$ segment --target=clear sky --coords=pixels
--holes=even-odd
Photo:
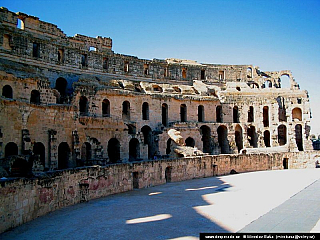
[[[320,68],[320,0],[183,0],[99,0],[93,1],[77,0],[1,0],[0,5],[5,7],[14,12],[21,12],[39,17],[43,21],[55,24],[70,37],[77,33],[93,37],[100,36],[113,38],[113,50],[117,53],[121,53],[147,59],[157,58],[161,59],[170,58],[191,59],[201,63],[242,64],[251,64],[259,67],[263,71],[291,70],[301,89],[306,89],[309,93],[313,118],[311,122],[311,133],[320,134],[320,88],[319,84]]]

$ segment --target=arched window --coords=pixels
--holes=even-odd
[[[87,142],[86,142],[84,143],[83,144],[81,150],[81,160],[82,164],[80,165],[90,165],[90,161],[92,157],[91,144]]]
[[[203,141],[203,152],[206,153],[210,153],[212,152],[211,139],[211,130],[208,126],[204,125],[200,127],[200,133],[202,136],[201,140]]]
[[[13,97],[13,93],[12,89],[10,85],[5,85],[2,89],[2,95],[3,97],[12,99]]]
[[[104,99],[102,103],[102,116],[105,117],[110,117],[110,103],[108,99]]]
[[[187,78],[187,72],[186,68],[182,68],[182,78],[185,79]]]
[[[69,164],[70,152],[70,148],[68,144],[69,143],[63,142],[59,144],[58,151],[58,169],[63,169],[68,168]]]
[[[223,120],[222,115],[222,105],[221,107],[220,105],[216,107],[216,122],[218,123],[222,123]]]
[[[278,96],[276,100],[277,100],[278,105],[279,109],[278,107],[278,113],[279,121],[285,121],[286,123],[287,119],[286,114],[286,110],[285,101],[283,97]]]
[[[264,127],[269,127],[269,108],[268,106],[264,106],[263,109],[263,121]]]
[[[10,142],[6,144],[5,149],[5,157],[14,156],[14,155],[18,155],[18,148],[17,144],[14,143],[14,142]]]
[[[149,120],[149,106],[147,102],[144,102],[142,106],[142,120]]]
[[[129,143],[129,161],[134,161],[140,158],[140,147],[138,139],[134,138],[132,138]]]
[[[164,103],[162,105],[162,124],[165,126],[169,125],[168,124],[168,105]]]
[[[280,87],[283,88],[291,88],[291,82],[290,78],[288,74],[283,74],[280,78],[279,83],[280,81]]]
[[[295,127],[295,132],[296,144],[298,148],[299,151],[303,151],[303,145],[302,130],[302,126],[301,124],[297,124]]]
[[[235,123],[239,123],[239,111],[237,106],[234,106],[233,109],[233,122]]]
[[[181,104],[180,107],[180,121],[182,122],[186,122],[187,120],[187,108],[185,104]]]
[[[285,145],[287,142],[287,130],[285,125],[282,125],[278,126],[278,142],[280,146]]]
[[[300,108],[294,108],[292,111],[292,118],[293,122],[295,120],[302,121],[302,112]]]
[[[108,150],[107,148],[109,160],[111,163],[115,163],[120,161],[120,142],[115,138],[111,138],[108,143]]]
[[[86,97],[85,96],[81,96],[79,102],[79,107],[80,115],[83,116],[87,116],[88,114],[88,101]]]
[[[30,103],[36,104],[40,104],[40,92],[37,90],[32,90],[31,94]]]
[[[152,159],[152,158],[155,153],[155,148],[153,142],[152,131],[150,127],[146,125],[141,128],[141,132],[143,133],[144,139],[144,144],[147,144],[148,146],[148,158],[151,159]]]
[[[123,120],[130,120],[130,103],[128,101],[124,101],[122,105],[122,116]]]
[[[247,78],[252,78],[252,69],[253,68],[249,67],[247,69]]]
[[[204,106],[203,105],[199,105],[198,108],[198,121],[200,122],[204,122]]]
[[[227,138],[228,134],[227,127],[225,126],[219,126],[217,130],[218,135],[218,139],[219,145],[221,149],[221,154],[225,154],[229,153],[229,143]]]

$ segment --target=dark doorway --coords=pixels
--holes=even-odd
[[[107,148],[109,160],[111,163],[115,163],[120,161],[120,142],[115,138],[111,138],[108,143],[108,148]]]
[[[185,104],[181,104],[180,107],[180,116],[181,122],[186,122],[187,120],[187,108]]]
[[[235,123],[239,123],[239,111],[237,106],[234,106],[233,109],[233,122]]]
[[[239,153],[240,151],[243,147],[243,135],[241,126],[237,125],[235,129],[235,140],[238,151]]]
[[[195,140],[193,138],[189,137],[185,140],[186,147],[187,146],[194,147],[195,145]]]
[[[203,152],[206,153],[210,153],[212,152],[211,141],[211,130],[208,126],[204,125],[200,127],[200,134],[202,135],[202,139],[201,139],[203,142]]]
[[[222,115],[222,106],[217,106],[216,109],[216,122],[218,123],[222,123],[223,120]]]
[[[2,96],[6,98],[12,99],[13,97],[13,92],[11,86],[7,85],[5,85],[2,90]]]
[[[40,104],[40,92],[37,90],[32,90],[31,94],[30,103],[36,104]]]
[[[280,146],[285,145],[287,142],[287,133],[286,126],[284,125],[280,125],[278,128],[278,142]]]
[[[36,142],[33,147],[33,151],[34,155],[39,157],[40,160],[42,165],[45,167],[45,146],[40,142]]]
[[[57,99],[57,103],[64,103],[66,101],[67,91],[67,83],[66,79],[65,79],[61,77],[56,80],[56,82],[55,89],[60,93],[60,97],[61,98]]]
[[[204,122],[204,106],[203,105],[199,105],[198,108],[198,122]]]
[[[148,126],[144,126],[143,128],[142,126],[141,132],[143,133],[144,139],[144,144],[147,144],[148,146],[148,158],[151,159],[152,159],[153,156],[155,152],[155,149],[153,145],[154,144],[152,136],[152,131],[150,127]]]
[[[250,106],[248,113],[248,122],[254,122],[254,110],[253,106]]]
[[[265,132],[264,130],[264,143],[266,147],[270,147],[270,133],[267,129]]]
[[[124,101],[122,105],[122,116],[123,120],[125,120],[129,121],[130,119],[130,103],[128,101]]]
[[[219,145],[221,149],[221,154],[225,154],[229,153],[229,143],[227,138],[228,134],[227,127],[225,126],[219,126],[217,130],[218,135],[218,139]]]
[[[162,124],[165,126],[169,125],[168,124],[168,105],[164,103],[162,105]]]
[[[81,96],[79,101],[79,105],[80,115],[83,116],[87,116],[88,114],[88,101],[86,97],[85,96]]]
[[[104,99],[102,103],[102,116],[105,117],[110,117],[110,103],[108,99]]]
[[[283,161],[283,167],[284,169],[288,169],[289,165],[288,167],[288,161],[289,159],[288,158],[284,158]]]
[[[81,150],[81,159],[83,164],[86,165],[90,165],[90,161],[92,157],[91,152],[92,154],[91,149],[91,144],[87,142],[83,143]]]
[[[146,102],[144,102],[142,106],[142,120],[149,120],[149,104]]]
[[[167,167],[165,170],[165,175],[166,183],[170,183],[171,182],[172,168],[173,167]]]
[[[58,169],[64,169],[68,168],[69,164],[70,150],[69,145],[65,142],[63,142],[59,144],[58,151]]]
[[[5,149],[5,157],[14,156],[14,155],[18,155],[18,148],[17,144],[14,143],[14,142],[10,142],[6,144]]]
[[[135,189],[139,189],[139,173],[138,172],[134,172],[132,173],[133,179],[133,188]]]
[[[258,139],[255,127],[254,126],[250,126],[247,130],[248,139],[250,146],[254,147],[252,148],[257,148],[257,143]]]
[[[264,127],[269,127],[269,110],[268,106],[264,106],[263,109],[263,121]]]
[[[167,155],[171,153],[171,141],[172,141],[170,137],[167,141],[166,153]]]
[[[132,138],[129,143],[129,161],[133,161],[137,160],[140,156],[140,147],[138,139],[134,138]]]
[[[301,124],[297,124],[295,127],[295,132],[296,144],[298,148],[299,151],[303,151],[303,146],[302,131],[302,126]]]

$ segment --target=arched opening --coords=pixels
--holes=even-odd
[[[284,158],[283,161],[283,167],[284,169],[288,169],[288,163],[289,159],[288,158]]]
[[[293,122],[295,120],[302,121],[302,112],[300,108],[294,108],[292,111],[292,118]]]
[[[13,156],[18,155],[18,148],[17,144],[14,143],[14,142],[10,142],[6,144],[5,149],[5,156],[6,158],[10,156]]]
[[[83,165],[90,165],[90,161],[92,157],[91,144],[87,142],[83,143],[81,150],[81,161]]]
[[[243,136],[242,129],[240,125],[237,125],[235,128],[235,140],[238,151],[239,153],[242,148],[243,150]]]
[[[264,127],[269,127],[269,108],[268,106],[264,106],[263,109],[263,121]]]
[[[217,130],[218,135],[218,139],[219,145],[221,149],[221,154],[225,154],[229,153],[229,143],[227,138],[228,134],[227,127],[225,126],[219,126]]]
[[[278,113],[279,121],[284,121],[286,122],[287,120],[286,115],[286,111],[285,102],[283,97],[278,96],[277,99],[279,110],[278,108]]]
[[[208,126],[204,125],[200,127],[200,132],[202,136],[203,146],[203,152],[206,153],[210,153],[212,152],[211,141],[211,130]]]
[[[59,77],[56,81],[55,89],[60,93],[60,98],[57,99],[57,103],[62,103],[66,102],[67,92],[67,83],[66,79],[65,79],[61,77]]]
[[[198,108],[198,121],[200,122],[204,122],[204,106],[203,105],[199,105]]]
[[[130,103],[128,101],[124,101],[122,105],[122,119],[125,120],[130,120]]]
[[[168,105],[164,103],[162,105],[162,124],[165,126],[169,125],[168,124]]]
[[[278,127],[278,142],[280,146],[285,145],[287,142],[287,132],[286,127],[285,125],[281,125],[279,126]]]
[[[134,161],[140,158],[140,147],[138,139],[134,138],[132,138],[129,143],[129,161]]]
[[[234,106],[233,109],[233,122],[235,123],[239,123],[239,111],[237,106]]]
[[[295,127],[295,132],[296,144],[298,148],[299,151],[303,151],[303,145],[302,130],[302,126],[301,124],[297,124]]]
[[[9,85],[5,85],[2,89],[2,96],[6,98],[12,99],[13,98],[13,94],[12,87]]]
[[[253,106],[251,106],[249,107],[248,116],[248,122],[254,122],[254,110]]]
[[[32,90],[31,94],[30,103],[35,104],[40,104],[40,92],[37,90]]]
[[[70,149],[68,143],[64,142],[63,142],[59,144],[58,149],[58,169],[64,169],[68,168],[69,164],[70,153]]]
[[[254,147],[252,148],[257,148],[257,144],[258,138],[255,127],[254,126],[250,126],[247,130],[248,141],[249,141],[250,146]]]
[[[216,122],[218,123],[222,123],[223,119],[222,114],[222,105],[221,107],[220,105],[216,107]]]
[[[187,108],[185,104],[181,104],[180,107],[180,118],[181,122],[186,122],[187,120]]]
[[[267,80],[267,82],[266,80],[262,86],[262,88],[267,88],[265,89],[272,88],[272,82],[269,80]]]
[[[167,155],[171,153],[171,141],[172,141],[170,137],[167,141],[166,148],[166,153]]]
[[[109,160],[111,163],[115,163],[120,161],[120,142],[115,138],[111,138],[108,142],[108,148],[107,148]]]
[[[247,71],[247,78],[252,78],[252,68],[250,67],[248,67],[246,73]]]
[[[171,181],[172,167],[166,167],[165,171],[165,175],[166,183],[170,183]]]
[[[38,157],[42,165],[45,166],[45,146],[40,142],[36,142],[33,147],[33,152],[36,157]]]
[[[195,140],[193,138],[189,137],[185,140],[186,147],[187,146],[194,147],[195,145]]]
[[[270,133],[267,129],[265,132],[264,130],[264,143],[266,147],[270,147]]]
[[[281,76],[279,80],[279,83],[281,84],[279,84],[281,88],[291,88],[291,81],[289,75],[285,74]]]
[[[88,114],[88,101],[86,97],[85,96],[81,96],[79,101],[79,105],[80,115],[83,116],[87,116]]]
[[[102,103],[102,116],[105,117],[110,117],[110,103],[108,99],[104,99]]]
[[[152,131],[150,127],[149,126],[145,126],[141,128],[141,132],[143,133],[144,139],[144,144],[147,144],[148,146],[148,158],[151,159],[152,159],[152,158],[155,153],[155,152],[153,144]]]
[[[187,75],[187,71],[186,68],[182,68],[182,78],[185,79],[186,79]]]
[[[144,102],[142,106],[142,120],[149,120],[149,104],[146,102]]]

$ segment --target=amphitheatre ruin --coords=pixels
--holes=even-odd
[[[138,188],[145,188],[174,181],[252,171],[294,168],[314,168],[318,152],[313,150],[310,138],[310,105],[307,90],[301,90],[290,70],[276,71],[264,71],[254,65],[227,65],[200,63],[196,61],[168,58],[151,60],[115,53],[112,49],[112,39],[99,36],[95,38],[82,35],[68,36],[54,24],[43,22],[39,18],[22,13],[14,13],[2,7],[0,11],[0,169],[1,180],[0,193],[0,233],[59,208],[93,199]],[[291,84],[287,89],[282,86],[285,79]]]

